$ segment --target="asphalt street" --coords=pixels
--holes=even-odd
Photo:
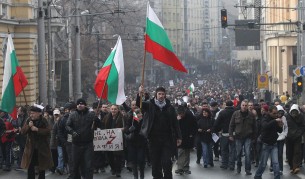
[[[187,175],[178,175],[174,173],[176,166],[173,167],[173,173],[175,179],[180,179],[184,178],[189,179],[238,179],[253,178],[256,168],[252,164],[252,176],[246,176],[243,167],[241,173],[237,175],[236,171],[224,170],[220,168],[220,161],[214,161],[215,166],[212,168],[204,168],[202,165],[196,164],[195,160],[196,156],[195,151],[191,153],[191,158],[190,169],[193,174]],[[17,171],[13,170],[9,172],[5,172],[1,170],[0,173],[0,179],[26,179],[26,171]],[[301,171],[297,175],[293,175],[289,173],[289,169],[288,165],[284,161],[284,170],[282,178],[285,179],[305,179],[305,169],[301,167]],[[105,173],[94,174],[94,179],[113,179],[117,177],[111,175],[110,168],[107,168]],[[66,179],[67,175],[52,174],[51,172],[46,172],[46,179]],[[133,179],[133,174],[125,169],[123,169],[121,179]],[[273,173],[269,172],[269,168],[267,167],[263,175],[263,179],[273,179]],[[151,168],[147,167],[145,170],[145,178],[152,179],[151,172]]]

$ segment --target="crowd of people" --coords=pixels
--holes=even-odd
[[[283,162],[287,159],[292,174],[297,174],[304,160],[305,105],[300,107],[296,104],[283,104],[281,100],[267,102],[259,99],[256,93],[241,86],[235,87],[218,75],[214,74],[205,76],[200,78],[201,83],[192,94],[187,94],[185,91],[190,83],[196,84],[196,79],[177,80],[175,85],[161,84],[166,87],[149,88],[128,86],[126,91],[128,99],[123,105],[109,104],[105,101],[95,102],[90,107],[84,99],[79,99],[75,102],[67,102],[63,107],[56,107],[36,105],[29,107],[20,106],[18,110],[18,118],[14,119],[4,111],[0,111],[1,158],[0,165],[4,171],[10,171],[13,165],[17,165],[16,169],[27,169],[28,179],[35,179],[35,170],[40,179],[45,178],[45,171],[49,170],[60,175],[66,174],[69,179],[92,179],[94,173],[110,172],[117,177],[121,177],[122,168],[126,167],[133,175],[135,179],[144,179],[144,168],[148,166],[152,168],[152,177],[158,179],[173,179],[172,173],[173,161],[176,161],[177,168],[174,173],[182,175],[191,173],[190,162],[190,153],[195,149],[197,153],[196,164],[202,164],[204,168],[214,167],[214,161],[221,161],[220,169],[240,172],[243,165],[247,175],[252,175],[251,170],[252,163],[257,167],[254,178],[261,179],[270,156],[271,160],[269,169],[274,172],[274,178],[280,178],[283,171]],[[97,128],[104,129],[118,128],[122,130],[124,142],[124,151],[95,151],[93,146],[94,132]],[[18,155],[12,156],[13,145],[18,145],[19,149]],[[282,152],[285,145],[287,153]],[[243,156],[245,164],[241,165]]]

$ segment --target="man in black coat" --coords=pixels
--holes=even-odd
[[[172,179],[172,162],[171,158],[174,154],[177,146],[181,145],[181,133],[178,122],[176,113],[174,108],[171,104],[169,100],[166,99],[165,88],[159,86],[156,90],[156,94],[154,98],[149,101],[142,102],[142,109],[145,113],[143,118],[143,122],[141,130],[141,134],[148,139],[149,143],[149,149],[151,154],[152,170],[152,174],[153,178],[158,179]],[[140,95],[137,95],[137,106],[140,106]],[[143,88],[142,85],[139,89],[139,94],[143,94]]]
[[[177,169],[174,173],[181,174],[185,173],[187,174],[191,174],[191,172],[189,169],[190,157],[190,153],[193,147],[194,143],[194,138],[196,134],[197,128],[197,123],[196,119],[191,111],[185,106],[182,105],[178,107],[177,112],[178,115],[177,118],[179,120],[179,124],[182,136],[182,144],[179,146],[178,151]]]
[[[263,117],[262,122],[262,127],[261,140],[263,144],[262,149],[262,151],[260,159],[258,168],[255,175],[254,179],[261,179],[264,171],[266,167],[269,156],[271,157],[271,160],[274,173],[274,178],[276,179],[280,179],[280,171],[278,159],[278,147],[277,145],[278,133],[281,133],[282,131],[283,122],[282,122],[281,118],[278,118],[278,112],[276,107],[275,106],[271,106],[268,111],[269,113]]]
[[[70,134],[68,134],[68,132],[66,128],[66,124],[69,117],[70,113],[76,109],[76,105],[75,102],[67,102],[64,106],[64,110],[65,112],[63,116],[59,122],[58,127],[58,139],[60,143],[61,143],[63,147],[63,151],[65,163],[69,164],[68,165],[69,170],[69,174],[68,179],[72,179],[73,162],[72,155],[72,135]]]
[[[96,116],[94,112],[89,112],[89,110],[86,106],[86,101],[83,99],[77,99],[77,107],[76,111],[75,111],[70,114],[66,124],[66,128],[68,132],[72,135],[72,156],[74,164],[73,169],[72,179],[80,179],[79,169],[81,165],[83,169],[83,177],[87,179],[93,179],[92,162],[93,154],[94,150],[93,143],[94,134],[94,130],[97,126],[101,126],[101,122]]]
[[[216,133],[222,131],[221,137],[220,138],[220,142],[222,158],[222,164],[219,168],[225,169],[230,168],[230,170],[234,170],[235,162],[235,144],[234,142],[229,140],[229,127],[231,118],[234,112],[233,102],[230,100],[226,102],[226,106],[224,110],[220,111],[218,116],[216,120],[215,121],[212,131]]]

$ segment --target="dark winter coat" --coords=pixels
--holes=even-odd
[[[22,159],[21,166],[22,168],[27,169],[28,169],[33,155],[34,149],[36,148],[38,152],[38,162],[39,164],[38,169],[41,170],[45,170],[50,169],[53,165],[52,156],[51,158],[50,144],[49,140],[50,138],[51,128],[49,125],[47,120],[41,116],[39,120],[35,121],[34,124],[38,129],[38,131],[33,132],[28,125],[31,119],[29,117],[26,122],[22,128],[21,132],[23,135],[27,135],[26,143]]]
[[[185,149],[189,149],[193,148],[194,144],[194,138],[197,132],[197,127],[198,129],[197,122],[197,121],[193,114],[190,110],[188,110],[185,112],[185,116],[181,119],[179,120],[179,124],[181,132],[182,138],[182,144],[178,147],[181,148]]]
[[[124,133],[125,133],[125,138],[128,146],[139,147],[145,147],[147,142],[147,140],[144,136],[140,135],[140,132],[143,122],[142,118],[140,121],[135,121],[133,118],[132,112],[133,111],[129,112],[126,124],[126,129]],[[129,128],[133,126],[135,128],[134,131],[130,132],[129,129]]]
[[[97,118],[94,112],[89,112],[89,108],[84,108],[86,109],[81,111],[79,110],[73,111],[69,116],[69,117],[66,124],[66,128],[68,132],[68,133],[73,134],[73,132],[77,132],[79,136],[74,136],[72,139],[72,143],[78,145],[85,145],[93,142],[94,134],[94,129],[96,129],[96,126],[100,126],[101,124],[100,120],[96,120]]]
[[[145,111],[145,112],[143,116],[143,122],[140,134],[142,135],[146,138],[150,139],[154,122],[156,116],[155,116],[157,112],[160,112],[160,108],[155,104],[154,98],[150,100],[142,102],[142,110]],[[176,140],[178,139],[182,139],[181,133],[179,125],[177,118],[176,112],[173,106],[171,105],[169,100],[165,99],[166,100],[166,104],[162,109],[162,111],[165,111],[169,121],[170,129],[168,139],[170,139],[173,144],[176,144]],[[138,94],[136,102],[137,106],[140,106],[140,97]]]
[[[213,128],[213,132],[220,132],[222,130],[223,133],[229,133],[229,127],[232,115],[233,115],[234,111],[235,111],[233,106],[229,106],[224,109],[225,110],[220,111],[218,117],[215,121]]]
[[[305,131],[305,123],[303,114],[300,113],[295,120],[289,113],[286,116],[288,129],[287,140],[292,140],[300,139],[304,133]]]
[[[233,136],[233,132],[235,132],[235,138],[238,139],[244,139],[248,138],[255,139],[256,135],[255,134],[257,130],[256,129],[256,120],[254,115],[250,112],[244,113],[246,114],[244,117],[241,111],[242,110],[238,110],[233,113],[230,123],[229,131],[229,135],[232,136]]]
[[[19,131],[19,132],[16,136],[16,142],[21,146],[25,146],[26,140],[26,136],[21,134],[21,131]],[[26,116],[28,115],[23,115],[25,116],[18,116],[17,121],[17,125],[18,129],[20,127],[21,129],[24,125],[28,117]]]
[[[67,143],[68,136],[68,132],[66,128],[66,123],[69,117],[69,113],[67,113],[57,122],[59,122],[58,125],[57,135],[58,137],[58,143],[63,146]]]
[[[215,120],[210,117],[205,117],[201,115],[199,116],[198,125],[198,129],[202,129],[202,132],[197,132],[199,133],[199,137],[202,142],[209,143],[213,141],[212,136],[212,131],[208,132],[207,131],[209,128],[211,131]]]
[[[261,141],[264,143],[271,145],[275,144],[277,142],[278,134],[282,132],[282,127],[280,127],[275,119],[274,119],[269,115],[265,115],[262,120],[262,122]]]

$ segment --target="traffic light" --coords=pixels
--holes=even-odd
[[[227,19],[227,10],[225,9],[221,9],[221,24],[222,28],[226,28],[228,26]]]
[[[303,90],[303,84],[302,77],[297,77],[297,84],[296,82],[297,86],[297,92],[301,93]]]

